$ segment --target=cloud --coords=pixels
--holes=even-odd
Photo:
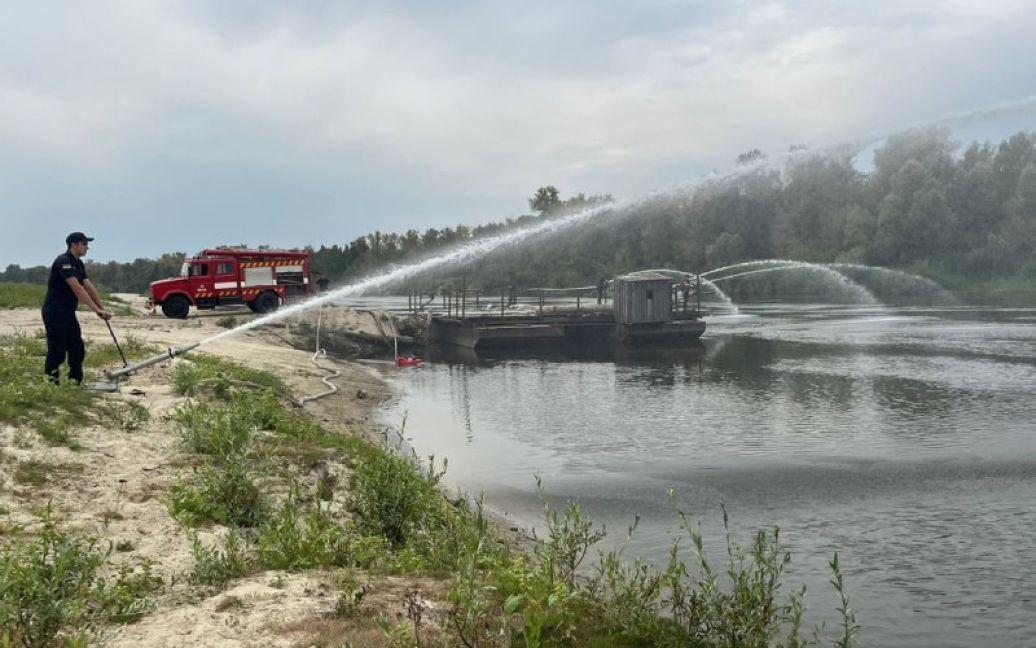
[[[824,144],[1031,94],[1034,10],[1020,1],[923,0],[916,3],[738,2],[702,7],[658,0],[631,6],[609,3],[525,3],[517,17],[512,6],[458,3],[445,8],[410,4],[232,2],[20,4],[3,8],[0,48],[0,165],[11,171],[30,161],[36,171],[130,184],[141,181],[139,169],[166,159],[180,173],[194,165],[217,174],[244,167],[322,182],[330,195],[343,177],[362,177],[369,193],[356,190],[355,203],[369,202],[374,192],[399,192],[399,207],[373,201],[390,220],[428,226],[412,205],[439,201],[465,220],[499,219],[521,208],[531,188],[550,181],[572,191],[628,193],[659,187],[727,163],[749,147],[778,151],[793,143]],[[277,191],[313,190],[310,181],[277,186]],[[495,203],[495,213],[475,215]]]

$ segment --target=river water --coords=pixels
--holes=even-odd
[[[681,506],[700,522],[714,563],[724,558],[721,502],[729,510],[734,539],[747,545],[754,529],[778,526],[793,556],[787,585],[807,584],[812,620],[837,621],[827,562],[837,549],[858,621],[862,646],[1036,646],[1036,313],[1035,309],[939,309],[770,304],[741,307],[741,315],[711,317],[701,347],[678,351],[620,351],[579,357],[562,353],[521,358],[486,358],[458,351],[434,351],[420,370],[386,370],[400,396],[385,421],[398,426],[406,415],[404,435],[418,454],[449,458],[448,481],[529,526],[540,520],[533,474],[539,474],[555,504],[572,498],[619,543],[636,515],[641,521],[630,553],[662,564],[679,530],[668,490],[676,489]]]

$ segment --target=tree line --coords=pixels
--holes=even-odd
[[[929,276],[983,280],[1036,278],[1036,134],[1022,131],[999,143],[973,143],[963,148],[943,129],[910,131],[887,139],[874,153],[872,166],[862,168],[853,152],[817,153],[799,150],[779,169],[758,164],[766,155],[756,149],[738,157],[742,171],[686,191],[675,191],[623,207],[614,206],[610,196],[576,196],[564,200],[555,186],[540,187],[529,200],[530,214],[493,223],[397,233],[375,231],[350,242],[312,249],[314,270],[341,284],[392,265],[409,262],[480,237],[490,236],[592,206],[601,212],[585,223],[560,234],[529,241],[460,268],[450,268],[420,279],[418,288],[436,289],[445,283],[494,290],[506,285],[567,287],[591,284],[599,278],[651,267],[668,267],[697,272],[751,259],[788,258],[812,262],[842,262],[893,267]],[[145,292],[150,281],[178,274],[185,255],[171,252],[155,259],[89,264],[89,271],[98,284],[116,292]],[[48,268],[10,265],[0,275],[0,281],[46,282]]]
[[[670,192],[621,209],[608,210],[568,233],[535,240],[442,277],[480,287],[507,285],[579,286],[634,270],[663,267],[698,272],[748,260],[782,258],[811,262],[877,265],[904,270],[950,283],[1036,279],[1036,134],[1020,132],[999,143],[973,143],[963,148],[943,129],[910,131],[887,139],[875,152],[870,168],[863,167],[851,151],[820,154],[797,150],[780,169],[757,164],[765,155],[756,149],[740,156],[741,172],[707,182],[693,190]]]

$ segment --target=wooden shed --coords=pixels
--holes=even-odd
[[[659,274],[622,275],[614,280],[613,289],[614,298],[613,305],[615,322],[619,324],[632,324],[666,322],[672,320],[672,279]]]

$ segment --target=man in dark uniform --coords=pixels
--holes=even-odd
[[[87,276],[85,266],[81,259],[87,252],[91,238],[80,232],[74,232],[66,238],[67,251],[56,258],[51,267],[46,296],[41,310],[46,332],[48,350],[45,362],[45,373],[56,385],[59,381],[59,367],[67,358],[69,366],[69,378],[78,383],[82,382],[85,350],[80,328],[75,312],[80,300],[104,320],[109,320],[113,315],[104,308],[97,291]]]

